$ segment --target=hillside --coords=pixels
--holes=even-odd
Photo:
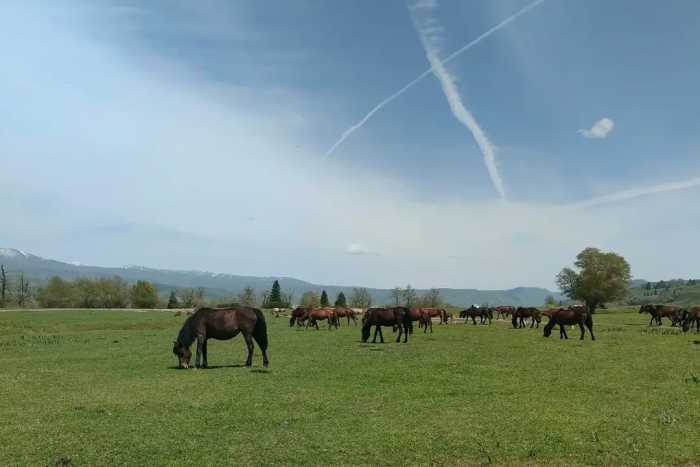
[[[631,288],[628,300],[628,304],[635,305],[639,305],[647,303],[665,303],[683,306],[695,306],[700,305],[700,284],[695,280],[689,280],[676,279],[665,281],[644,283],[636,287]]]
[[[205,288],[207,296],[214,298],[226,297],[238,293],[248,286],[259,292],[270,289],[273,280],[279,280],[282,289],[287,292],[292,292],[297,300],[306,291],[320,292],[325,289],[330,297],[334,297],[342,290],[348,297],[354,286],[342,286],[315,284],[294,278],[286,277],[259,277],[196,271],[180,271],[148,268],[139,266],[111,267],[103,267],[72,264],[44,258],[15,249],[0,249],[0,263],[4,264],[9,271],[15,273],[22,272],[27,276],[40,284],[45,283],[51,276],[58,276],[65,279],[108,277],[118,276],[128,281],[147,280],[156,284],[161,292],[179,288]],[[519,287],[508,290],[488,290],[440,288],[440,294],[446,302],[456,306],[465,306],[477,304],[537,306],[543,304],[547,295],[552,295],[559,301],[560,294],[543,288],[529,287]],[[374,304],[385,304],[391,301],[391,291],[387,289],[376,289],[368,288]],[[420,295],[425,290],[417,290]]]

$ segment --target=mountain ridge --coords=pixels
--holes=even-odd
[[[347,297],[356,286],[328,285],[317,284],[293,277],[281,276],[250,276],[202,271],[161,269],[132,265],[117,267],[104,267],[65,262],[41,257],[14,248],[0,248],[0,262],[6,265],[11,272],[23,272],[27,277],[44,284],[50,277],[55,276],[70,280],[86,277],[90,278],[119,276],[129,282],[145,280],[158,284],[161,292],[174,289],[203,287],[208,295],[213,298],[222,298],[234,295],[242,291],[244,287],[253,287],[258,293],[269,290],[274,280],[278,280],[283,291],[293,294],[294,299],[299,299],[304,292],[311,291],[319,293],[324,289],[332,299],[342,291]],[[443,301],[456,306],[468,306],[472,304],[510,305],[533,306],[542,305],[548,295],[553,295],[557,301],[563,298],[560,294],[544,288],[534,287],[517,287],[503,290],[485,290],[465,288],[438,288]],[[391,302],[391,289],[373,288],[365,287],[371,295],[374,304],[384,304]],[[422,293],[426,289],[416,289],[417,293]]]

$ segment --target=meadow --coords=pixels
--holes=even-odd
[[[557,331],[547,340],[538,329],[515,330],[504,320],[489,326],[435,325],[433,335],[416,332],[407,344],[393,344],[391,330],[385,329],[386,344],[361,344],[359,327],[344,325],[339,331],[293,330],[285,319],[268,316],[271,366],[265,372],[257,346],[252,370],[242,367],[245,355],[243,339],[209,343],[209,370],[177,370],[171,344],[184,318],[167,311],[0,311],[0,465],[195,465],[234,464],[257,465],[430,465],[657,465],[700,464],[700,335],[665,327],[648,329],[648,317],[633,310],[614,310],[594,316],[597,341],[578,341],[578,329],[569,331],[569,341],[559,340]]]

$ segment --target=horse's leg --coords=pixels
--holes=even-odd
[[[408,335],[409,334],[408,329],[408,325],[404,324],[404,343],[407,343]],[[432,330],[431,331],[432,333]]]
[[[208,340],[206,339],[204,339],[203,346],[202,345],[203,355],[203,368],[207,368],[208,366],[208,360],[207,356],[208,354],[207,350],[208,346],[207,347]]]
[[[195,368],[200,368],[201,366],[201,362],[203,355],[203,347],[205,340],[203,336],[199,335],[197,337],[197,344],[195,362]]]
[[[243,331],[243,335],[248,352],[246,361],[245,366],[247,367],[251,367],[252,365],[252,360],[254,348],[253,341],[251,334],[245,331]]]
[[[564,325],[560,325],[560,327],[563,331],[564,337],[564,339],[568,339],[568,336],[566,332],[566,327]]]
[[[382,326],[378,324],[377,326],[378,332],[379,330],[380,342],[383,343],[384,343],[383,335],[381,327]]]
[[[375,330],[373,339],[373,343],[376,343],[376,339],[379,332],[379,325],[375,325]]]
[[[584,322],[580,322],[578,323],[581,331],[581,335],[580,340],[584,340],[585,332]]]
[[[402,324],[399,324],[398,327],[398,334],[395,342],[398,343],[399,343],[404,329]],[[427,325],[426,328],[427,330]]]

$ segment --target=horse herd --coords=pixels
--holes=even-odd
[[[189,368],[192,355],[190,347],[196,341],[195,368],[207,368],[207,340],[211,338],[219,340],[231,339],[240,333],[244,338],[248,353],[245,365],[251,367],[255,340],[262,352],[264,368],[268,366],[268,336],[265,318],[260,309],[244,306],[234,306],[223,308],[198,308],[186,319],[173,345],[173,353],[177,356],[179,368]],[[529,322],[529,328],[538,327],[543,315],[548,318],[542,334],[549,338],[554,327],[558,325],[561,339],[567,339],[566,326],[578,325],[581,332],[580,340],[584,339],[586,328],[594,341],[592,314],[584,306],[573,306],[542,310],[532,307],[514,307],[510,306],[490,307],[472,306],[458,313],[467,325],[470,319],[473,324],[491,325],[495,313],[497,319],[511,317],[512,327],[518,329],[525,328]],[[374,325],[373,344],[378,338],[384,343],[382,327],[390,327],[397,333],[396,342],[407,342],[409,335],[413,333],[413,323],[417,321],[421,329],[432,332],[433,318],[439,318],[441,324],[447,324],[454,320],[453,314],[442,308],[412,308],[396,306],[368,308],[362,315],[361,340],[367,343]],[[319,328],[318,321],[327,321],[328,329],[339,328],[342,318],[357,325],[358,312],[349,308],[320,308],[296,307],[291,313],[289,325]],[[662,324],[662,318],[670,319],[672,326],[681,326],[686,333],[692,326],[700,333],[700,307],[683,308],[667,305],[642,305],[639,314],[647,313],[651,316],[649,326]]]

